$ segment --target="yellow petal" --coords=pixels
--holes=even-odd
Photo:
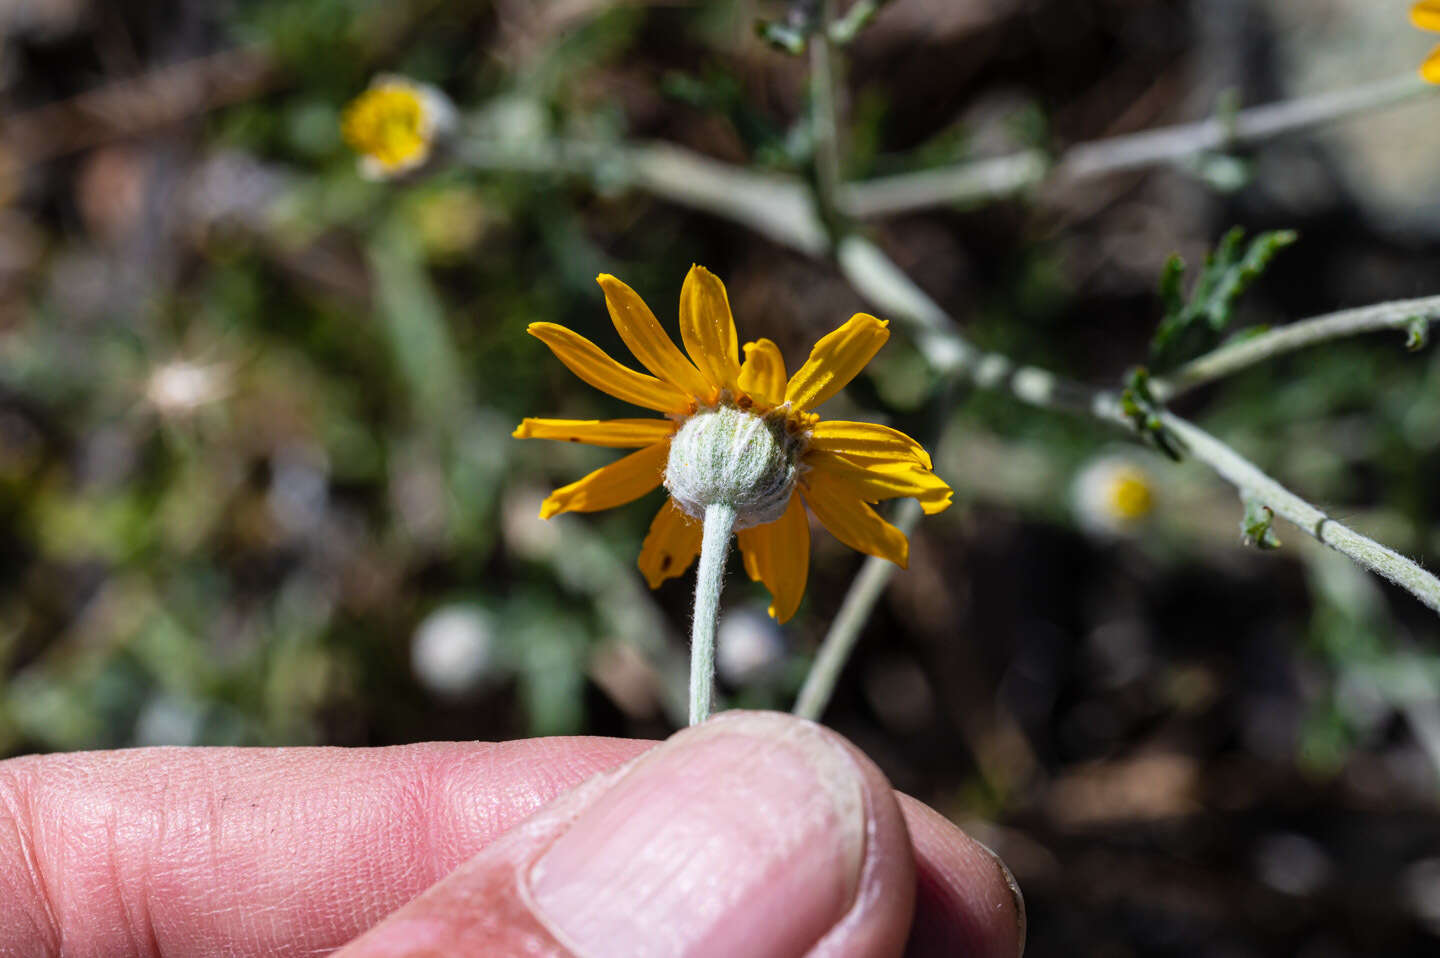
[[[1422,29],[1440,31],[1440,3],[1435,0],[1423,0],[1412,6],[1410,13],[1412,24]]]
[[[627,346],[640,362],[656,376],[688,394],[708,404],[714,389],[671,340],[646,304],[630,287],[609,274],[601,274],[597,279],[604,292],[607,308],[617,330]]]
[[[739,388],[764,404],[772,406],[780,405],[784,400],[786,381],[784,360],[776,344],[768,339],[762,339],[744,346],[745,359],[741,367],[738,379]]]
[[[638,562],[639,567],[651,589],[657,588],[667,579],[682,575],[695,559],[701,549],[703,525],[690,517],[674,504],[673,500],[668,499],[656,515],[644,540]]]
[[[842,326],[819,340],[806,363],[789,381],[785,398],[798,410],[811,409],[821,404],[843,388],[863,369],[888,339],[887,323],[867,314],[856,314]]]
[[[860,498],[871,502],[900,497],[912,497],[919,500],[926,515],[942,512],[952,504],[953,490],[931,471],[909,462],[883,462],[861,463],[812,448],[802,460],[815,472],[821,472],[841,482]]]
[[[644,495],[657,487],[662,479],[670,443],[666,441],[640,450],[595,471],[575,482],[556,490],[541,505],[540,518],[545,519],[570,511],[586,512],[602,510],[627,503]]]
[[[908,541],[902,532],[879,516],[873,509],[839,482],[821,473],[811,472],[801,481],[801,489],[806,502],[822,523],[837,539],[855,550],[894,562],[902,568],[908,567]]]
[[[686,350],[699,369],[714,387],[736,390],[739,371],[737,334],[723,283],[704,267],[693,264],[682,286],[680,306],[680,328]]]
[[[528,332],[549,346],[559,360],[580,378],[601,391],[635,405],[663,412],[683,412],[689,407],[690,399],[676,387],[649,376],[634,371],[618,363],[592,342],[567,328],[555,324],[542,322],[529,324]]]
[[[782,624],[793,616],[803,595],[808,575],[810,533],[804,505],[800,496],[792,495],[786,510],[777,521],[738,531],[737,536],[746,571],[752,580],[762,582],[772,595],[769,614]]]
[[[827,420],[819,423],[813,429],[810,441],[812,449],[841,455],[860,460],[914,462],[928,469],[933,467],[930,456],[921,444],[903,432],[878,424]]]
[[[613,448],[637,448],[665,441],[675,432],[676,422],[666,419],[573,420],[525,418],[512,434],[513,438],[532,438],[568,441]]]
[[[1422,78],[1431,83],[1440,84],[1440,47],[1436,47],[1422,64],[1420,71]]]

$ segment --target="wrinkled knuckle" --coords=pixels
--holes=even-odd
[[[0,762],[0,954],[60,955],[61,935],[47,891],[41,864],[36,854],[36,837],[30,790],[33,779],[30,768],[33,763],[24,758]]]

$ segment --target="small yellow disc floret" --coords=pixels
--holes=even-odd
[[[1153,507],[1153,495],[1147,478],[1139,470],[1122,468],[1112,477],[1108,491],[1109,506],[1117,518],[1132,521],[1143,518],[1149,514]]]
[[[430,118],[426,116],[426,106],[418,90],[407,84],[376,84],[355,99],[345,111],[342,122],[342,132],[347,143],[359,154],[371,158],[386,171],[396,171],[420,165],[428,153],[432,134]]]

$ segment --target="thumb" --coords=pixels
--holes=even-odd
[[[775,713],[731,712],[679,734],[616,771],[599,775],[535,814],[338,954],[344,958],[437,954],[633,956],[875,956],[900,954],[911,922],[916,882],[910,840],[892,790],[877,768],[843,739],[818,725]]]

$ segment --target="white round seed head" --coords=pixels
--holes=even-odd
[[[672,439],[664,482],[676,504],[691,517],[702,519],[707,505],[729,505],[736,510],[736,530],[775,521],[784,513],[793,489],[802,442],[789,434],[781,417],[762,417],[729,405],[700,411],[688,419]]]

